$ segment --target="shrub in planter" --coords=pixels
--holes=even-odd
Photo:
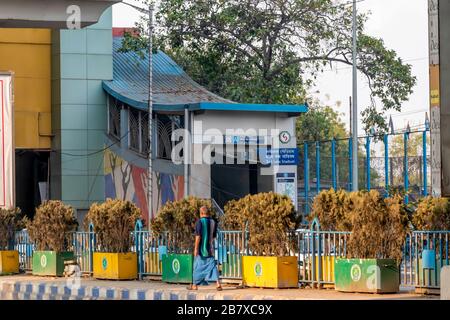
[[[156,218],[152,221],[151,226],[152,231],[157,237],[164,236],[167,240],[168,254],[161,256],[162,264],[162,280],[171,283],[192,283],[192,271],[194,259],[192,252],[194,248],[195,230],[195,224],[199,217],[200,208],[204,205],[208,207],[211,217],[215,219],[216,215],[210,201],[190,196],[179,201],[167,202],[160,210]]]
[[[425,231],[435,231],[450,230],[450,202],[448,198],[434,197],[429,196],[420,200],[414,213],[412,218],[412,222],[416,230]],[[446,252],[445,243],[429,241],[425,238],[422,243],[423,249],[416,265],[416,273],[420,279],[418,287],[429,286],[439,286],[440,280],[441,266],[446,266],[448,262],[445,256],[441,256],[441,252]]]
[[[295,229],[300,224],[293,205],[289,197],[271,192],[247,196],[239,200],[230,201],[225,207],[225,213],[221,223],[223,228],[227,229],[248,231],[247,247],[252,256],[243,256],[242,260],[243,280],[244,285],[255,287],[282,288],[298,287],[298,272],[297,257],[288,255],[295,246],[295,240],[289,236],[289,232]]]
[[[137,221],[141,216],[141,210],[129,201],[107,199],[104,203],[100,204],[94,203],[91,207],[85,219],[85,228],[92,222],[96,236],[97,245],[102,252],[94,252],[93,257],[93,273],[95,278],[104,279],[137,279],[137,253],[131,252],[132,240],[130,234],[134,229]]]
[[[353,202],[353,198],[348,196],[347,192],[343,190],[337,190],[332,189],[328,190],[325,190],[319,193],[314,199],[311,212],[307,219],[310,223],[316,218],[319,220],[321,229],[331,231],[349,231],[351,228],[351,223],[349,220],[348,212],[351,211],[354,206]]]
[[[450,202],[448,198],[435,198],[430,196],[420,200],[418,204],[417,208],[412,217],[412,222],[416,230],[431,231],[450,230]]]
[[[12,249],[15,232],[22,229],[25,226],[26,220],[22,215],[20,209],[8,209],[0,208],[0,275],[19,273],[19,256],[18,251]]]
[[[402,249],[409,227],[409,217],[403,197],[399,195],[394,195],[389,198],[384,198],[377,190],[368,192],[355,192],[347,194],[354,206],[347,214],[351,225],[351,234],[347,246],[348,259],[337,259],[335,266],[335,286],[338,291],[384,293],[391,293],[399,291],[399,266],[402,256]]]
[[[64,271],[64,261],[74,259],[74,253],[69,251],[69,234],[76,231],[78,224],[74,214],[74,210],[71,206],[65,205],[60,201],[55,201],[47,201],[42,204],[36,209],[36,213],[33,220],[27,223],[27,227],[30,238],[35,244],[36,249],[33,253],[33,274],[38,275],[43,275],[62,276]]]

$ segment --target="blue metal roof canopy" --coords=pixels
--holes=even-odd
[[[155,111],[177,112],[183,111],[186,106],[192,111],[205,110],[240,111],[275,112],[282,112],[297,115],[308,110],[307,105],[248,104],[236,103],[218,96],[204,88],[195,82],[165,53],[160,51],[154,54],[153,79],[153,99]],[[121,46],[122,37],[115,37],[113,43],[113,62],[114,68],[112,81],[103,81],[103,87],[106,92],[118,100],[135,108],[148,111],[148,59],[143,59],[134,52],[121,53],[117,51]]]

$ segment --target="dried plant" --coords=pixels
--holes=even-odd
[[[36,213],[33,220],[27,223],[27,227],[31,240],[37,245],[37,250],[42,251],[48,250],[52,251],[61,252],[68,250],[68,234],[76,231],[78,224],[72,207],[64,204],[63,202],[51,200],[43,203],[36,209]]]
[[[84,220],[85,228],[91,223],[93,224],[97,239],[97,243],[102,251],[114,253],[124,253],[129,252],[132,244],[131,233],[134,230],[137,220],[141,218],[142,214],[140,209],[130,201],[106,199],[106,202],[100,204],[96,203],[92,204]]]
[[[287,255],[296,242],[289,236],[289,232],[295,229],[298,225],[299,221],[293,204],[290,198],[286,196],[271,192],[269,193],[261,193],[253,195],[249,195],[239,200],[229,201],[225,207],[225,213],[221,221],[222,226],[227,229],[234,230],[248,230],[248,248],[254,255],[267,256],[283,256]]]
[[[348,196],[346,191],[342,190],[335,191],[334,189],[331,189],[320,192],[315,198],[312,207],[311,213],[307,219],[311,223],[316,217],[319,220],[321,229],[329,231],[351,231],[351,224],[348,218],[348,212],[352,210],[354,206],[352,198]]]
[[[400,195],[395,195],[389,198],[383,198],[381,194],[374,190],[369,192],[354,192],[347,194],[354,205],[354,209],[348,212],[348,218],[351,224],[351,234],[348,243],[348,253],[350,258],[362,258],[395,259],[400,262],[402,255],[402,249],[409,227],[409,219],[408,214],[404,200]]]
[[[12,209],[8,209],[0,208],[0,250],[6,250],[11,242],[14,240],[14,236],[15,232],[20,230],[24,228],[27,221],[23,216],[19,208]]]
[[[450,202],[448,198],[435,198],[430,196],[420,200],[418,204],[417,208],[413,215],[412,222],[414,226],[417,230],[434,231],[446,230],[450,230]]]
[[[190,252],[194,249],[195,229],[195,223],[200,217],[199,213],[202,206],[208,207],[210,214],[213,219],[216,219],[216,214],[209,200],[202,199],[191,196],[177,201],[169,201],[161,208],[157,216],[151,223],[151,228],[155,235],[159,236],[166,233],[168,238],[168,244],[170,249],[176,252]]]
[[[410,219],[407,206],[404,202],[404,197],[398,193],[392,193],[389,198],[384,198],[376,189],[369,192],[351,192],[328,190],[320,193],[314,200],[310,221],[317,217],[321,225],[321,229],[331,231],[351,231],[347,246],[348,256],[352,258],[390,258],[399,260],[402,256],[402,249],[409,227]]]

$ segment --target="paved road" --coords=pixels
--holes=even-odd
[[[230,299],[234,300],[247,299],[278,299],[301,300],[373,300],[377,299],[386,300],[410,300],[439,299],[439,296],[431,296],[419,295],[412,293],[406,289],[397,294],[387,294],[383,295],[371,294],[342,293],[329,289],[320,290],[308,289],[260,289],[248,288],[242,289],[230,284],[224,284],[224,290],[221,292],[217,292],[214,286],[204,287],[200,287],[194,296],[189,296],[189,293],[185,285],[169,284],[163,283],[159,281],[146,280],[142,281],[113,281],[97,280],[90,278],[82,278],[79,285],[89,288],[98,288],[102,293],[108,290],[115,291],[113,295],[114,299],[120,299],[124,290],[128,292],[153,292],[157,292],[160,299],[169,299],[177,297],[173,299]],[[15,284],[21,290],[26,290],[27,284],[30,289],[34,286],[57,287],[54,291],[64,292],[64,288],[70,283],[64,278],[42,277],[37,277],[29,275],[17,275],[15,276],[6,276],[0,277],[0,287],[5,291],[13,287],[9,284]],[[144,294],[147,300],[149,296]],[[90,293],[83,293],[88,296]]]

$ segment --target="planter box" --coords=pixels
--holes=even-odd
[[[66,252],[44,251],[36,251],[33,253],[32,270],[33,275],[50,276],[63,276],[64,272],[64,262],[67,260],[74,260],[74,252]]]
[[[93,274],[94,278],[100,279],[121,280],[132,280],[137,279],[138,274],[137,259],[137,254],[133,252],[127,253],[111,253],[93,252]]]
[[[271,257],[249,256],[242,256],[242,267],[243,285],[252,287],[275,288],[298,288],[298,270],[297,257]]]
[[[168,254],[162,256],[162,281],[169,283],[192,283],[193,279],[193,267],[194,259],[193,255],[189,254]]]
[[[399,270],[397,263],[394,259],[336,259],[335,266],[335,288],[337,291],[348,292],[373,293],[395,293],[399,291]]]
[[[0,275],[7,275],[19,273],[19,255],[18,251],[0,251]]]

